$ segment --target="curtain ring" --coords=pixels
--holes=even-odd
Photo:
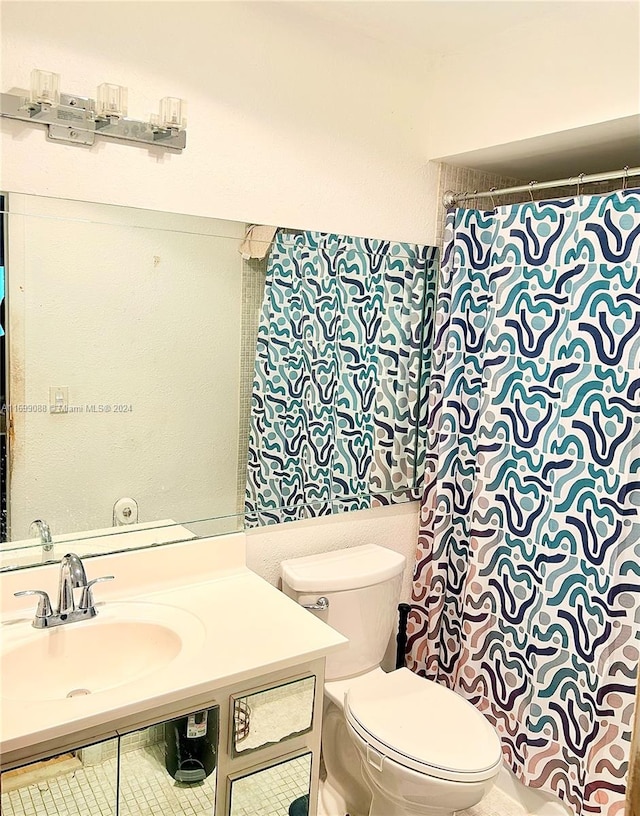
[[[491,187],[489,191],[492,204],[492,209],[496,209],[495,203],[493,195],[490,195],[497,189],[494,185],[494,187]]]
[[[627,186],[628,178],[628,173],[629,167],[627,164],[623,169],[624,173],[623,178],[623,185],[622,190],[625,191]]]
[[[533,186],[537,184],[538,184],[538,182],[534,180],[533,180],[529,182],[529,193],[531,201],[532,202],[534,202],[533,193]]]
[[[585,175],[585,173],[584,172],[579,174],[578,179],[577,186],[577,190],[576,197],[580,197],[580,186]]]

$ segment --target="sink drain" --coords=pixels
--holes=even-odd
[[[84,688],[75,689],[70,691],[66,696],[68,698],[79,696],[85,696],[91,694],[91,690]]]

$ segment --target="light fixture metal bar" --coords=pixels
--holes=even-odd
[[[61,125],[48,123],[48,138],[54,141],[59,141],[90,146],[95,143],[95,133],[89,130],[79,129],[65,125]]]
[[[28,96],[6,93],[0,93],[0,116],[47,126],[49,139],[71,144],[92,145],[96,136],[103,136],[129,142],[156,146],[179,152],[186,147],[186,133],[185,129],[169,128],[162,128],[149,122],[121,117],[110,117],[104,118],[95,116],[95,102],[92,98],[60,93],[60,105],[52,106],[30,102]]]

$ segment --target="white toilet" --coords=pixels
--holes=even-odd
[[[322,754],[327,774],[321,785],[319,813],[328,816],[448,816],[478,803],[492,785],[502,765],[500,741],[494,729],[481,713],[459,695],[404,668],[386,674],[380,667],[390,637],[396,626],[397,604],[405,561],[402,555],[374,544],[282,561],[283,592],[303,605],[313,605],[322,597],[329,601],[327,609],[313,612],[350,640],[349,647],[327,659],[322,739]]]

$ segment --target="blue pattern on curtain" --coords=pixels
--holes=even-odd
[[[431,247],[311,232],[295,234],[278,231],[269,259],[262,312],[258,333],[252,403],[244,526],[282,522],[362,508],[410,497],[416,499],[426,452],[425,416],[430,365],[430,340],[437,269],[437,250]]]
[[[436,317],[429,425],[429,449],[409,629],[409,664],[412,669],[450,687],[474,703],[493,723],[502,738],[505,760],[525,784],[555,793],[578,814],[623,815],[640,645],[640,191],[626,191],[604,196],[590,196],[499,207],[496,211],[455,210],[448,215]]]

